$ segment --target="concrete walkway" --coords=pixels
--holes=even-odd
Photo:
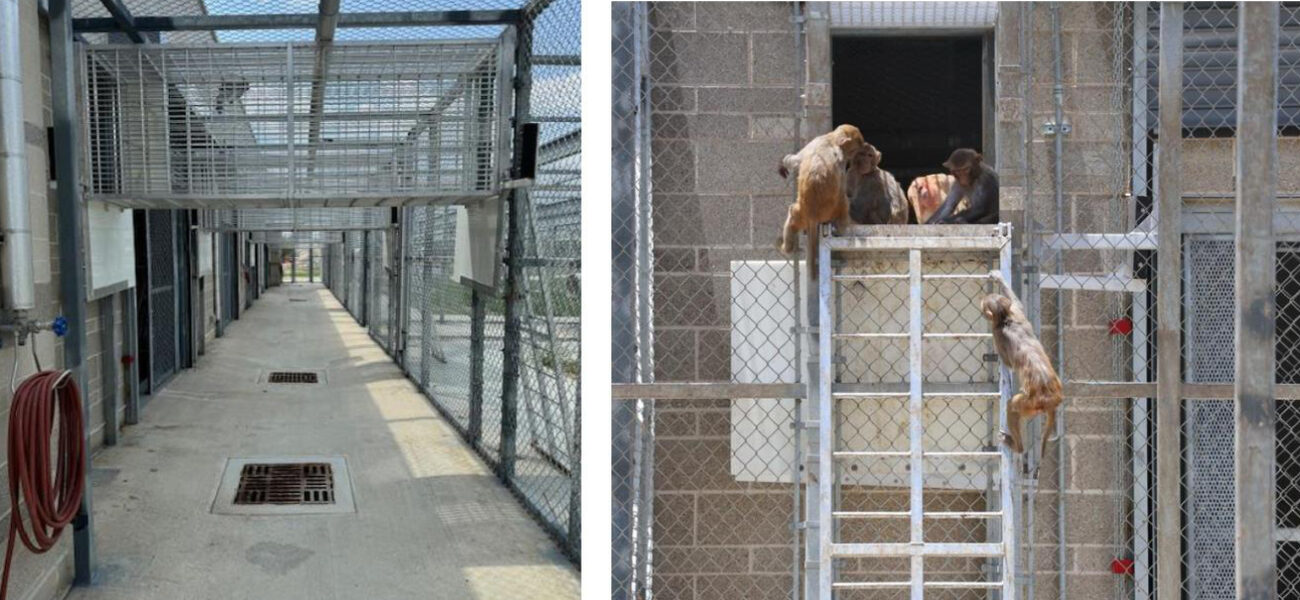
[[[502,485],[328,291],[318,285],[298,284],[273,288],[211,345],[197,368],[179,374],[144,408],[141,423],[126,429],[119,444],[94,457],[94,497],[100,583],[90,588],[75,588],[68,597],[77,600],[209,599],[326,600],[484,599],[567,599],[579,597],[578,574]],[[357,510],[353,514],[249,517],[211,514],[211,507],[227,457],[344,455],[352,474]],[[267,369],[326,370],[326,385],[270,385],[258,382]]]

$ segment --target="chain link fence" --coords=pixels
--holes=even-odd
[[[468,209],[454,206],[426,206],[392,209],[396,224],[384,230],[344,231],[344,243],[330,247],[330,288],[428,396],[455,428],[490,464],[575,562],[580,556],[579,430],[580,330],[580,96],[579,1],[555,0],[524,5],[518,34],[515,122],[539,124],[537,171],[532,185],[511,190],[501,218],[502,247],[510,258],[498,269],[497,286],[475,286],[462,279],[471,242]]]
[[[1001,221],[1015,225],[1014,283],[1068,390],[1054,442],[1043,457],[1031,448],[1019,470],[1016,523],[1020,596],[1031,598],[1167,598],[1157,587],[1159,463],[1177,468],[1180,506],[1180,596],[1218,599],[1233,596],[1234,416],[1228,390],[1234,373],[1234,228],[1238,14],[1234,3],[1186,3],[1175,37],[1182,40],[1180,87],[1180,160],[1160,162],[1161,3],[934,3],[921,10],[888,1],[863,12],[850,3],[624,3],[614,5],[613,356],[617,398],[614,415],[614,598],[803,598],[803,519],[799,424],[803,400],[747,399],[750,394],[804,390],[806,273],[770,248],[794,191],[774,173],[779,157],[841,121],[831,99],[868,88],[898,126],[863,130],[885,155],[881,167],[911,176],[908,155],[933,140],[901,136],[930,98],[908,100],[905,82],[862,82],[839,60],[830,65],[834,44],[870,34],[881,49],[901,26],[945,40],[957,22],[967,29],[963,43],[984,49],[982,152],[1001,177]],[[1300,277],[1297,159],[1300,116],[1300,6],[1283,3],[1278,72],[1277,383],[1292,384]],[[873,334],[839,347],[834,365],[838,385],[900,383],[909,370],[906,320],[907,282],[873,281],[835,294],[836,328]],[[1291,541],[1300,513],[1288,508],[1297,495],[1296,411],[1284,400],[1278,406],[1277,460],[1279,597],[1300,589],[1300,544]],[[844,463],[836,505],[863,512],[906,510],[906,460],[895,467]],[[926,379],[971,393],[994,380],[985,340],[971,337],[926,344]],[[1172,455],[1157,453],[1158,313],[1179,314],[1180,347],[1164,355],[1181,370],[1183,402]],[[900,397],[856,401],[839,416],[839,440],[859,439],[875,450],[899,450],[906,403]],[[934,403],[925,443],[997,447],[985,399]],[[927,464],[926,489],[939,511],[992,511],[978,467]],[[925,283],[926,326],[970,334],[986,331],[984,322],[957,315],[970,290]],[[990,540],[995,521],[937,521],[925,523],[926,540]],[[844,580],[897,581],[907,562],[856,559],[838,564]],[[1160,181],[1182,188],[1176,240],[1160,241]],[[988,563],[925,561],[936,581],[989,577]],[[907,540],[899,522],[880,517],[839,530],[872,539]],[[846,589],[836,597],[901,598],[900,591]],[[933,264],[936,272],[969,273],[988,265]],[[1157,292],[1162,263],[1176,282],[1164,299]],[[860,273],[884,276],[891,261],[883,257]],[[996,597],[996,592],[952,592],[961,598]]]

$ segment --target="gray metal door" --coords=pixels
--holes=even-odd
[[[148,214],[150,337],[152,390],[156,390],[176,373],[179,363],[178,306],[177,290],[176,213],[170,210],[150,210]]]

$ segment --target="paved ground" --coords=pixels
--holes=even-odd
[[[211,345],[197,368],[180,374],[146,407],[141,424],[126,429],[119,446],[97,455],[94,495],[101,582],[95,587],[74,589],[69,598],[80,600],[227,599],[563,599],[578,598],[578,574],[505,489],[331,295],[319,285],[301,284],[273,288]],[[226,458],[281,455],[345,455],[351,470],[358,510],[355,514],[245,517],[210,514],[210,510]],[[265,369],[327,369],[325,386],[268,385],[257,382]]]

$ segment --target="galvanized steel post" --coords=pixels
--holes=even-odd
[[[523,217],[529,199],[526,189],[516,188],[509,191],[507,230],[506,280],[504,293],[505,305],[505,338],[503,342],[503,376],[501,396],[501,422],[499,475],[508,482],[513,482],[515,474],[517,431],[521,321],[522,317],[522,302],[528,301],[522,295],[524,241],[522,237],[524,229]],[[531,56],[532,22],[526,17],[515,29],[514,117],[512,123],[515,130],[513,154],[511,164],[511,177],[517,177],[523,157],[522,138],[522,125],[530,119]]]
[[[1275,2],[1243,3],[1239,4],[1237,93],[1235,251],[1236,296],[1234,405],[1235,419],[1235,515],[1236,599],[1248,600],[1277,598],[1277,547],[1275,543],[1275,448],[1276,444],[1275,369],[1276,308],[1275,304],[1276,252],[1273,220],[1277,182],[1277,90],[1279,5]]]
[[[1161,2],[1159,62],[1157,186],[1158,190],[1157,325],[1156,505],[1157,593],[1158,600],[1180,600],[1182,596],[1181,459],[1181,322],[1180,318],[1182,205],[1181,166],[1183,54],[1183,6],[1181,2]]]
[[[52,110],[54,126],[53,142],[57,163],[57,202],[60,273],[60,297],[63,315],[72,326],[63,340],[64,367],[72,371],[79,388],[87,390],[87,375],[85,366],[86,327],[86,295],[83,229],[84,209],[80,174],[82,163],[79,154],[80,127],[77,106],[77,65],[71,20],[71,4],[69,0],[49,0],[49,13]],[[81,505],[73,522],[74,556],[74,582],[79,585],[91,584],[96,566],[93,527],[92,486],[89,480],[91,459],[88,451],[84,456],[86,480]],[[82,433],[86,446],[90,448],[90,394],[83,392],[83,414],[88,415]]]

